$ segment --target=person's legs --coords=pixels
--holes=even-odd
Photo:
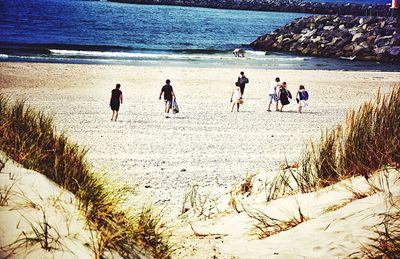
[[[164,100],[164,113],[169,113],[169,101],[165,99]]]
[[[115,111],[113,109],[112,111],[112,116],[111,121],[115,120],[114,119],[114,115]]]
[[[244,93],[244,90],[245,86],[243,85],[244,86],[240,85],[240,90],[242,97]]]
[[[276,111],[280,110],[278,108],[278,101],[276,101]],[[283,107],[283,106],[282,105],[282,107]]]
[[[170,117],[168,116],[169,114],[169,112],[172,106],[172,100],[164,100],[165,102],[165,109],[166,117]]]
[[[272,111],[270,109],[271,105],[274,100],[273,94],[272,96],[270,93],[269,98],[269,102],[267,111]]]
[[[114,121],[117,121],[118,115],[118,111],[119,110],[115,111],[115,117]]]
[[[282,112],[282,110],[284,106],[283,103],[279,111]]]
[[[237,104],[237,112],[239,112],[239,108],[240,104],[238,102]]]
[[[235,101],[232,105],[231,112],[233,112],[235,105]]]
[[[302,113],[302,106],[299,106],[298,108],[298,112],[301,113]]]

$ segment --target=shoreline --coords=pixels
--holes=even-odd
[[[398,72],[400,69],[400,65],[396,64],[381,63],[377,62],[340,59],[325,57],[311,56],[307,56],[289,52],[281,52],[277,53],[273,52],[264,56],[268,57],[272,54],[271,61],[265,60],[272,63],[255,64],[248,60],[248,58],[232,58],[226,57],[220,64],[216,58],[215,61],[190,59],[180,60],[133,60],[117,61],[96,59],[88,60],[51,60],[47,58],[35,58],[36,60],[29,58],[14,58],[0,59],[0,63],[22,63],[45,64],[85,65],[123,66],[134,67],[153,67],[160,62],[164,62],[162,66],[169,67],[178,67],[182,68],[186,67],[195,68],[215,68],[222,69],[226,68],[233,69],[255,69],[278,70],[280,71],[289,70],[322,71],[339,71],[374,72]],[[285,62],[289,61],[293,63],[284,63],[280,64],[278,60],[288,58]],[[305,65],[301,63],[306,63]]]

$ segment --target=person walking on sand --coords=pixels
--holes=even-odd
[[[267,111],[271,112],[271,105],[273,101],[276,103],[276,109],[274,110],[278,111],[278,99],[277,90],[279,85],[280,79],[281,78],[277,77],[275,79],[270,85],[268,95],[269,93],[269,103]]]
[[[112,116],[111,121],[117,121],[120,104],[124,103],[123,102],[123,97],[122,92],[120,89],[121,85],[118,83],[117,85],[116,83],[116,88],[111,91],[110,105],[112,112]]]
[[[289,104],[289,98],[291,98],[291,94],[290,93],[287,89],[286,82],[283,82],[281,86],[279,87],[278,96],[279,101],[280,99],[281,104],[281,108],[279,110],[281,113],[284,106]]]
[[[245,87],[246,84],[249,83],[249,79],[245,76],[243,70],[241,73],[240,71],[240,76],[239,76],[237,81],[239,84],[240,89],[241,93],[241,96],[243,96]]]
[[[236,103],[237,108],[237,112],[239,112],[240,102],[242,101],[241,98],[241,93],[240,89],[239,82],[236,82],[235,85],[234,89],[233,89],[230,101],[232,104],[233,102],[231,112],[233,112]]]
[[[302,108],[308,106],[307,102],[306,102],[308,99],[308,93],[303,85],[301,85],[300,84],[299,89],[296,95],[296,100],[299,106],[298,107],[298,112],[301,113],[302,113]]]
[[[166,115],[166,118],[169,118],[169,111],[172,107],[172,103],[173,99],[175,96],[172,85],[170,85],[170,81],[171,82],[168,78],[166,81],[166,83],[162,88],[160,92],[159,99],[160,101],[161,99],[162,94],[164,94],[164,111]]]

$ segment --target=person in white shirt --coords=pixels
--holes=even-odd
[[[268,95],[269,101],[268,110],[266,111],[271,111],[270,108],[273,101],[275,101],[276,105],[276,111],[278,111],[278,102],[277,89],[279,85],[280,79],[279,77],[276,77],[275,81],[271,82],[269,89],[269,97]]]
[[[239,112],[239,108],[242,100],[241,99],[242,95],[241,94],[239,83],[240,82],[236,82],[235,85],[235,86],[232,92],[231,99],[232,107],[231,111],[232,113],[236,104],[237,107],[237,112]]]

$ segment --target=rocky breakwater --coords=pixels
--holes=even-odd
[[[337,16],[311,16],[297,19],[269,34],[257,38],[251,45],[254,49],[268,51],[273,51],[294,52],[309,55],[350,59],[376,61],[400,64],[400,19],[391,17],[375,17]]]

